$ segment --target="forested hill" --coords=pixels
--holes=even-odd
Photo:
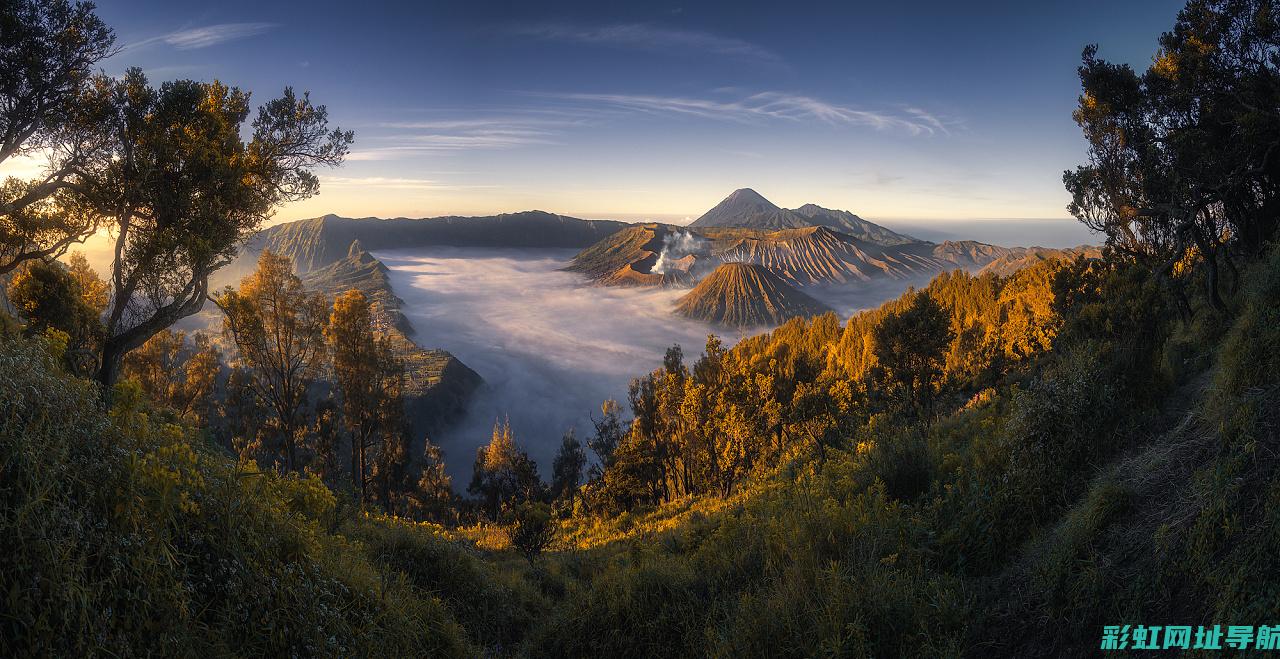
[[[323,267],[345,257],[352,242],[358,240],[368,250],[448,246],[461,247],[580,248],[585,247],[625,227],[627,223],[605,220],[583,220],[538,210],[492,216],[472,217],[451,216],[417,219],[344,218],[332,215],[296,221],[267,228],[245,246],[245,257],[251,259],[265,248],[293,259],[300,273]]]

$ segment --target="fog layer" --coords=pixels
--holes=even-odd
[[[405,301],[403,310],[416,331],[414,338],[420,345],[446,349],[482,376],[487,383],[476,396],[465,419],[445,434],[431,439],[445,450],[448,467],[458,489],[466,489],[476,448],[487,442],[495,419],[509,416],[515,435],[546,477],[564,431],[574,427],[583,439],[591,432],[590,414],[598,412],[601,401],[613,397],[624,404],[629,380],[658,366],[667,347],[677,342],[694,358],[700,353],[710,328],[674,315],[669,311],[682,291],[591,287],[580,275],[560,271],[574,254],[574,250],[493,250],[434,248],[414,251],[380,251],[374,254],[392,270],[391,279],[396,294]]]
[[[686,290],[593,287],[579,274],[560,271],[574,254],[573,250],[490,250],[435,247],[427,250],[389,250],[374,253],[391,269],[391,281],[420,345],[446,349],[485,378],[463,421],[433,440],[445,450],[448,467],[458,489],[466,489],[476,448],[487,443],[494,420],[509,417],[517,438],[547,476],[564,432],[573,427],[584,440],[592,430],[590,417],[608,397],[624,405],[630,379],[658,367],[666,348],[679,343],[690,363],[701,354],[707,335],[715,330],[728,345],[767,327],[743,332],[721,330],[672,314],[674,303]],[[843,319],[858,309],[874,306],[901,293],[911,282],[884,280],[831,289],[805,289],[836,309]]]

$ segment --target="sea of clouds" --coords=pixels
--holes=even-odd
[[[660,366],[667,347],[681,345],[690,364],[701,354],[708,334],[715,332],[728,344],[769,328],[740,331],[720,329],[673,314],[674,303],[686,290],[594,287],[580,274],[563,271],[575,251],[454,248],[432,248],[415,250],[382,250],[374,254],[391,269],[391,282],[421,346],[446,349],[482,376],[486,383],[474,398],[464,420],[432,440],[444,449],[449,471],[461,491],[469,481],[476,449],[488,442],[495,420],[509,418],[517,440],[547,476],[564,432],[573,427],[581,440],[592,433],[591,414],[598,417],[601,402],[612,397],[625,407],[629,381]],[[898,295],[915,281],[880,280],[831,289],[806,289],[838,311],[842,318]]]
[[[624,405],[630,379],[658,367],[666,348],[679,343],[693,359],[701,353],[711,327],[676,316],[670,310],[682,291],[591,287],[580,274],[560,271],[574,254],[573,250],[489,250],[458,248],[433,248],[413,251],[380,251],[374,254],[390,268],[393,289],[405,302],[403,310],[416,331],[414,338],[420,345],[446,349],[482,376],[486,383],[475,397],[464,420],[433,441],[445,450],[449,470],[460,490],[466,486],[477,447],[487,443],[494,421],[509,417],[515,436],[547,476],[564,432],[573,427],[582,440],[592,432],[590,414],[598,416],[601,402],[611,397]]]

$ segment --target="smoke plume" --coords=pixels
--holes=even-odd
[[[665,274],[673,262],[691,255],[702,256],[709,254],[710,242],[690,232],[678,230],[667,234],[664,238],[662,248],[657,260],[651,269],[652,274]]]

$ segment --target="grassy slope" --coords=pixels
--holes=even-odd
[[[477,647],[497,645],[494,628],[513,629],[523,602],[539,597],[525,586],[518,593],[502,586],[504,577],[459,544],[428,526],[412,525],[404,551],[441,557],[438,564],[420,564],[406,575],[381,558],[380,547],[405,533],[403,522],[337,512],[335,498],[317,480],[260,473],[215,451],[199,434],[169,422],[164,413],[146,409],[136,388],[126,385],[116,393],[116,409],[106,415],[91,384],[63,375],[55,364],[58,347],[40,340],[0,339],[0,592],[5,602],[0,619],[0,656],[156,655],[169,656],[357,656],[380,655],[474,656]],[[452,605],[459,591],[469,600],[495,603],[482,614]]]
[[[927,656],[1085,656],[1093,653],[1103,623],[1262,624],[1280,605],[1275,563],[1280,487],[1275,477],[1280,370],[1280,255],[1253,267],[1228,322],[1178,327],[1164,344],[1162,372],[1181,383],[1168,391],[1139,382],[1156,393],[1151,404],[1132,404],[1098,352],[1082,348],[1052,359],[1040,380],[990,391],[921,434],[888,427],[819,465],[800,454],[725,499],[691,500],[609,519],[576,517],[566,522],[559,546],[533,569],[514,556],[491,528],[448,530],[396,520],[336,514],[332,497],[312,482],[255,473],[201,447],[202,440],[133,402],[108,418],[88,386],[58,373],[37,342],[8,340],[0,345],[0,512],[0,586],[8,607],[0,620],[0,654],[111,652],[119,654],[477,654],[548,656]],[[921,493],[912,484],[912,464],[926,464],[930,485]]]

